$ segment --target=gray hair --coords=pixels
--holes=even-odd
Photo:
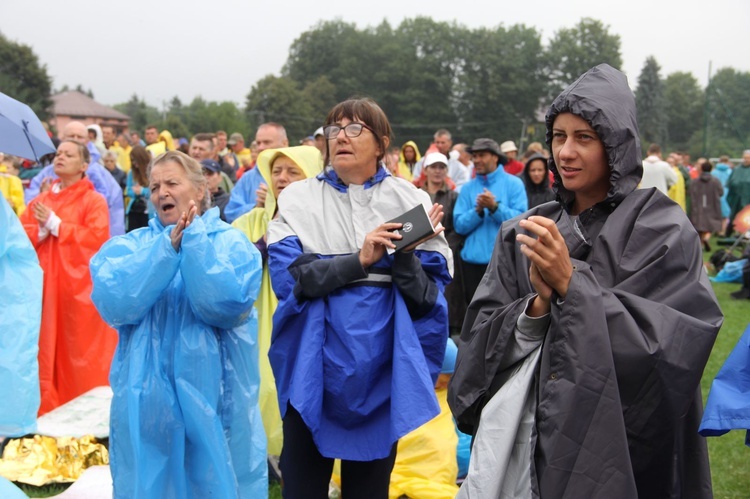
[[[102,156],[102,160],[109,158],[113,158],[116,162],[118,158],[118,154],[111,150],[107,150]]]
[[[450,132],[446,129],[440,129],[436,131],[434,135],[434,139],[438,139],[437,138],[442,136],[446,137],[450,140],[452,140],[452,137]]]
[[[211,208],[211,198],[206,179],[203,173],[202,166],[198,161],[179,151],[168,151],[161,154],[152,160],[148,167],[147,174],[150,180],[153,168],[160,164],[168,162],[172,162],[177,164],[183,168],[189,181],[192,183],[195,188],[204,192],[203,202],[197,207],[201,215]]]

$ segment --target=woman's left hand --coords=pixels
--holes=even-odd
[[[520,226],[537,238],[524,234],[519,234],[515,237],[521,245],[520,249],[530,260],[545,283],[555,290],[562,299],[566,297],[573,270],[567,246],[554,221],[548,218],[539,216],[532,216],[527,219],[520,221]]]
[[[176,252],[180,252],[179,251],[184,230],[191,224],[197,214],[197,207],[194,200],[190,200],[189,205],[188,212],[183,212],[171,233],[171,242]]]
[[[49,207],[41,203],[36,203],[34,206],[34,215],[40,226],[44,227],[52,211]]]
[[[419,245],[435,237],[446,229],[442,225],[438,226],[443,218],[444,214],[442,204],[435,203],[429,210],[428,215],[432,223],[433,227],[435,227],[435,231],[430,235],[403,249],[403,251],[412,251]]]

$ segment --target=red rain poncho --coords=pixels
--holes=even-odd
[[[89,270],[89,260],[109,237],[109,215],[106,200],[95,191],[92,183],[86,178],[56,193],[49,189],[34,199],[20,218],[25,230],[37,252],[40,264],[44,272],[42,314],[42,321],[39,340],[39,374],[41,393],[40,416],[96,386],[108,385],[109,368],[117,341],[116,332],[103,321],[91,301],[92,282]],[[39,241],[39,223],[34,216],[34,205],[41,202],[49,207],[61,220],[58,237],[51,234]]]

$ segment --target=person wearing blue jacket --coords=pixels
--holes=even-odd
[[[456,232],[466,237],[460,256],[464,280],[464,291],[467,304],[470,303],[476,289],[484,274],[492,255],[495,240],[503,222],[521,214],[528,209],[526,192],[522,179],[505,172],[502,166],[507,159],[496,142],[488,138],[479,138],[467,150],[472,156],[477,177],[465,184],[459,195],[454,210],[454,225]]]
[[[444,214],[439,204],[431,205],[429,195],[404,179],[391,176],[382,161],[390,143],[391,129],[383,110],[371,99],[351,99],[336,105],[328,114],[325,127],[328,166],[319,176],[289,184],[278,198],[278,218],[270,222],[267,239],[271,282],[278,299],[269,357],[276,381],[285,443],[280,458],[284,498],[325,499],[335,458],[341,459],[342,497],[386,499],[399,438],[440,414],[434,384],[441,369],[448,333],[447,303],[442,293],[452,274],[452,255],[441,228],[406,249],[391,253],[403,224],[387,222],[421,205],[436,227]]]
[[[243,234],[220,220],[218,208],[210,208],[205,178],[198,162],[178,151],[169,151],[156,159],[149,172],[151,200],[157,213],[147,226],[109,240],[90,262],[93,285],[92,298],[103,318],[119,331],[119,342],[111,367],[110,382],[114,392],[111,409],[110,455],[115,498],[174,498],[193,497],[254,498],[267,497],[266,440],[258,406],[259,375],[258,371],[257,318],[253,305],[260,287],[262,265],[259,253]]]
[[[105,167],[92,159],[87,168],[86,176],[92,183],[96,191],[105,197],[109,211],[110,225],[110,236],[125,234],[125,220],[123,192],[118,183]],[[24,197],[27,205],[52,181],[58,178],[54,171],[54,166],[50,164],[41,170],[31,181],[30,185],[25,191]],[[88,145],[88,133],[85,126],[79,122],[75,121],[67,124],[63,130],[63,137],[77,142],[84,145]]]

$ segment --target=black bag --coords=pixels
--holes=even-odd
[[[130,211],[136,213],[147,213],[148,210],[147,205],[145,198],[139,196],[135,198],[131,206]]]
[[[730,251],[725,249],[720,249],[712,254],[709,260],[713,266],[716,272],[720,271],[727,262],[732,262],[741,259]]]

